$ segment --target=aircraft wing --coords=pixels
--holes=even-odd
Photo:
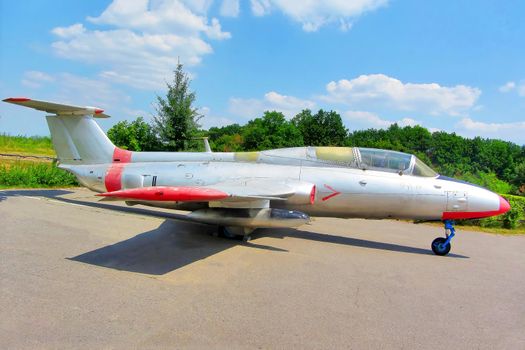
[[[228,207],[232,206],[239,207],[254,207],[255,202],[275,200],[292,200],[296,203],[302,202],[309,203],[313,203],[315,196],[315,185],[308,183],[297,181],[277,181],[274,179],[247,179],[217,183],[212,185],[202,186],[154,186],[119,190],[115,191],[97,194],[97,196],[105,197],[104,200],[147,201],[204,202],[213,202],[215,207]]]

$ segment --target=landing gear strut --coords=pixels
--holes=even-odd
[[[451,241],[455,234],[454,222],[451,220],[444,220],[445,229],[445,233],[446,237],[439,237],[434,240],[431,245],[432,251],[437,255],[443,256],[448,254],[451,248]]]

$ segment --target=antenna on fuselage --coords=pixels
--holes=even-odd
[[[208,137],[198,137],[193,139],[202,139],[204,143],[205,152],[208,153],[213,153],[209,144]]]

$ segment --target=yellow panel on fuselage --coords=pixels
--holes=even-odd
[[[255,162],[257,161],[259,156],[259,152],[237,152],[234,154],[234,158],[236,161],[251,162]]]
[[[340,162],[347,163],[351,163],[355,161],[355,157],[352,148],[348,147],[315,147],[316,155],[317,159],[322,160]]]

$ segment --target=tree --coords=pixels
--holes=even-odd
[[[308,108],[295,116],[292,120],[292,122],[301,133],[305,144],[311,146],[343,146],[348,132],[343,123],[339,114],[333,111],[328,112],[321,109],[314,116]]]
[[[195,92],[191,91],[189,86],[191,81],[188,76],[183,70],[183,65],[179,63],[174,73],[174,78],[172,83],[167,83],[168,91],[165,99],[159,96],[157,98],[156,110],[157,114],[154,118],[154,128],[164,149],[168,151],[176,151],[187,150],[193,142],[190,141],[195,137],[199,127],[198,122],[202,117],[193,105],[196,98]]]
[[[302,146],[304,143],[301,135],[299,131],[292,123],[287,121],[281,112],[271,111],[273,112],[266,111],[263,117],[252,120],[244,127],[243,136],[244,141],[243,145],[245,150],[260,150],[287,147]]]
[[[151,151],[158,150],[160,146],[152,127],[147,123],[146,123],[142,117],[138,117],[137,119],[131,122],[125,121],[121,121],[119,122],[109,129],[107,135],[114,144],[121,148],[133,151]]]
[[[222,152],[237,152],[243,150],[243,139],[241,135],[243,131],[243,127],[237,123],[221,127],[212,127],[208,130],[207,134],[209,138],[211,148],[215,151]]]
[[[515,180],[514,178],[513,182],[518,188],[518,194],[520,194],[525,195],[525,161],[522,161],[522,163],[518,164],[515,169],[516,175]]]

